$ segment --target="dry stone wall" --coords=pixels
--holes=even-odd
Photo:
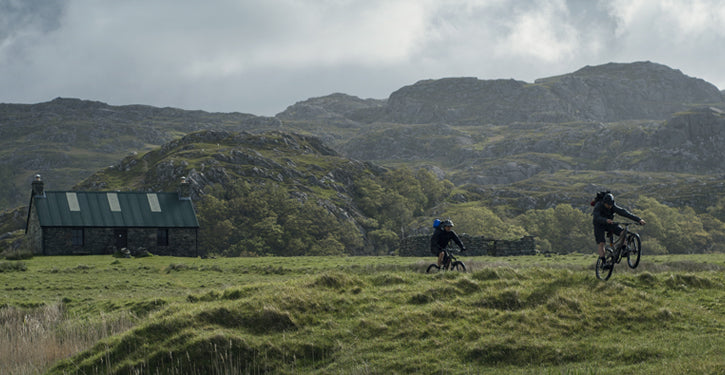
[[[537,252],[535,246],[535,240],[533,236],[525,236],[517,240],[502,240],[487,238],[483,236],[472,236],[464,234],[459,236],[467,250],[467,254],[473,256],[506,256],[535,255]],[[408,236],[401,241],[399,251],[399,256],[413,256],[417,257],[432,256],[430,249],[430,235]],[[456,248],[457,246],[451,242],[450,246]]]

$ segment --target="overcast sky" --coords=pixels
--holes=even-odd
[[[725,90],[725,1],[711,0],[234,0],[0,0],[0,103],[36,103],[64,97],[101,101],[113,105],[138,104],[215,112],[239,112],[272,116],[298,101],[339,92],[364,98],[384,99],[399,88],[423,79],[469,76],[487,79],[511,78],[532,83],[537,78],[572,72],[586,65],[647,60],[669,66]]]

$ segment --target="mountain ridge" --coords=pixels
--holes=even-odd
[[[596,66],[586,66],[572,73],[537,79],[532,83],[511,79],[480,80],[474,77],[454,77],[422,80],[394,91],[384,103],[380,102],[364,109],[368,116],[363,118],[358,112],[335,111],[335,107],[341,107],[340,97],[319,97],[296,103],[280,113],[278,117],[290,119],[299,107],[314,105],[322,108],[328,116],[333,113],[349,120],[367,123],[384,122],[412,124],[419,123],[445,123],[458,125],[503,124],[518,122],[555,122],[588,121],[609,122],[646,119],[663,120],[672,114],[687,109],[689,103],[722,105],[725,97],[717,87],[701,79],[687,76],[680,71],[663,65],[646,61],[631,63],[612,63]],[[318,104],[326,100],[333,104],[326,106]]]
[[[103,179],[88,179],[89,186],[78,183],[110,167],[131,170],[139,155],[179,146],[178,141],[192,132],[236,132],[249,135],[272,131],[309,137],[305,142],[314,143],[341,157],[381,167],[407,166],[432,172],[440,179],[447,178],[461,189],[457,196],[460,201],[482,200],[483,204],[515,210],[550,207],[563,202],[582,209],[592,191],[612,185],[625,194],[652,194],[671,205],[689,205],[703,213],[709,206],[707,195],[717,194],[725,170],[722,165],[725,122],[722,115],[723,95],[715,86],[657,63],[642,62],[585,67],[568,74],[540,79],[533,83],[513,80],[481,80],[471,77],[422,80],[395,91],[386,99],[364,99],[341,93],[299,101],[272,118],[240,113],[212,113],[141,105],[111,106],[100,102],[61,98],[38,104],[0,104],[0,192],[0,210],[26,205],[31,177],[39,172],[59,190],[103,187]],[[164,189],[176,173],[164,172],[126,186],[135,189]],[[237,153],[217,162],[248,163],[268,163],[252,153]],[[294,164],[299,155],[270,167],[285,176],[287,163]],[[206,166],[207,181],[223,178],[225,172]],[[191,160],[178,160],[173,165],[165,164],[163,170],[173,171]],[[204,182],[201,175],[191,176]]]

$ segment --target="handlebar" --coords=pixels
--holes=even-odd
[[[644,225],[637,222],[613,222],[610,224],[617,225]]]

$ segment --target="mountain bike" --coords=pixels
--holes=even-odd
[[[597,278],[601,280],[608,280],[612,274],[615,264],[619,264],[622,258],[626,257],[628,266],[633,269],[639,265],[641,254],[641,240],[639,234],[629,230],[629,226],[634,224],[639,225],[639,223],[629,222],[624,223],[620,222],[614,222],[613,225],[623,225],[624,227],[616,242],[613,239],[613,233],[609,232],[607,235],[610,243],[605,246],[605,256],[604,261],[599,257],[597,261],[595,270]]]
[[[430,264],[427,269],[425,273],[431,273],[448,270],[466,272],[466,266],[462,261],[458,261],[456,257],[452,253],[452,249],[445,248],[444,251],[444,257],[442,266],[438,266],[437,263]]]

